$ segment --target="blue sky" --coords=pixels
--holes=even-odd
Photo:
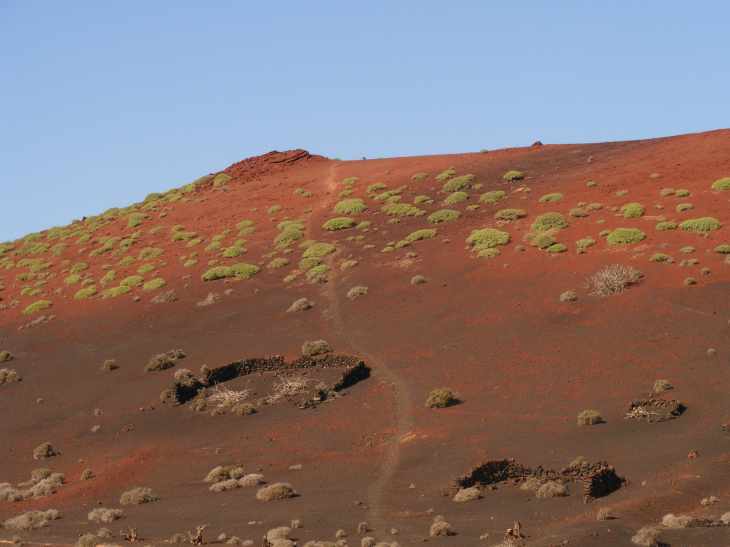
[[[455,152],[528,144],[537,139],[551,143],[632,139],[712,129],[729,126],[730,48],[727,32],[730,6],[724,2],[682,1],[603,2],[374,0],[367,2],[128,1],[123,2],[0,0],[0,242],[141,199],[148,193],[180,185],[252,154],[298,147],[342,159]]]

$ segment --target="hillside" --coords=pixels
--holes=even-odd
[[[128,207],[115,209],[0,245],[0,353],[0,433],[5,440],[0,459],[0,539],[67,545],[104,527],[111,530],[84,542],[122,544],[119,533],[133,528],[145,544],[161,545],[203,523],[207,544],[235,537],[259,545],[267,530],[299,521],[289,534],[301,546],[309,541],[375,544],[628,546],[639,529],[651,525],[665,545],[724,546],[730,537],[730,405],[730,130],[658,139],[600,144],[544,145],[456,155],[339,161],[297,150],[254,157]],[[260,488],[288,482],[298,495],[266,502],[256,498]],[[33,515],[41,526],[21,531],[6,520],[29,511],[50,511]],[[425,405],[429,392],[447,387],[454,396],[442,409]],[[140,504],[119,497],[134,486],[152,489]],[[106,522],[88,520],[94,508],[122,509]],[[522,531],[504,536],[517,520]]]

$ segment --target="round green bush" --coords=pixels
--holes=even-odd
[[[506,196],[506,192],[502,190],[494,190],[483,193],[480,197],[479,201],[483,203],[495,203],[505,198]]]
[[[443,184],[442,189],[443,192],[450,193],[459,191],[463,191],[467,189],[471,188],[472,184],[475,179],[475,176],[471,174],[466,174],[468,175],[464,175],[452,178]]]
[[[607,242],[611,245],[621,245],[637,243],[646,238],[646,234],[640,230],[635,228],[616,228],[607,235]]]
[[[368,209],[363,200],[359,198],[352,198],[348,199],[345,199],[337,203],[334,208],[334,212],[343,215],[349,215],[358,214],[363,212]]]
[[[730,177],[726,177],[716,180],[712,185],[712,189],[716,191],[730,191]]]
[[[700,218],[690,219],[686,220],[679,224],[680,229],[690,232],[704,233],[718,230],[722,226],[718,219],[711,217],[702,217]]]
[[[539,203],[547,203],[561,201],[563,198],[563,194],[558,192],[550,193],[544,195],[539,198]]]
[[[444,205],[453,205],[464,201],[468,199],[468,193],[461,191],[455,191],[448,196],[444,201]]]
[[[466,243],[474,249],[478,250],[486,248],[492,248],[505,245],[510,241],[511,237],[509,233],[492,228],[484,228],[482,229],[473,230],[466,240]]]
[[[523,209],[511,208],[503,209],[498,211],[494,214],[494,218],[498,220],[511,221],[523,218],[527,216],[527,212]]]
[[[352,218],[346,217],[338,217],[327,220],[322,226],[323,229],[330,231],[335,231],[347,229],[354,227],[357,223]]]
[[[626,218],[638,218],[644,215],[645,209],[643,205],[637,202],[633,202],[625,204],[621,207],[621,211],[625,219]]]
[[[503,174],[503,180],[510,182],[516,181],[524,179],[524,172],[517,170],[510,170]]]
[[[441,209],[431,214],[427,217],[427,221],[432,224],[438,224],[455,220],[459,218],[461,214],[459,211],[451,209]]]
[[[541,232],[553,229],[560,229],[568,227],[568,222],[562,214],[555,212],[548,212],[538,216],[532,225],[532,231]]]

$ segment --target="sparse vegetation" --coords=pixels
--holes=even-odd
[[[27,512],[12,518],[8,519],[3,522],[3,527],[8,530],[19,531],[25,531],[37,529],[45,527],[52,521],[60,519],[61,515],[59,511],[54,509],[38,511],[36,510]]]
[[[714,252],[720,254],[730,254],[730,244],[719,244],[721,245],[717,245],[714,249]],[[2,361],[0,358],[0,362]]]
[[[162,277],[158,277],[150,280],[144,283],[142,287],[144,291],[151,291],[158,290],[166,286],[166,282]]]
[[[156,372],[168,369],[174,367],[177,362],[178,361],[186,357],[186,355],[184,351],[180,349],[174,349],[176,350],[171,350],[165,353],[158,354],[149,359],[149,360],[145,366],[145,372]]]
[[[95,285],[91,285],[81,289],[77,291],[74,295],[74,299],[78,300],[82,300],[90,298],[98,293]]]
[[[60,453],[52,444],[48,442],[44,442],[37,446],[33,451],[33,460],[40,460],[50,458],[59,455]]]
[[[466,192],[460,191],[456,191],[448,195],[448,197],[442,202],[446,205],[453,205],[467,200],[469,196]]]
[[[437,175],[436,174],[435,180],[438,182],[444,182],[450,178],[456,175],[456,170],[452,167],[449,168],[441,172]]]
[[[673,262],[673,260],[671,256],[664,253],[654,253],[649,259],[649,261],[653,262],[662,263],[669,263]]]
[[[646,234],[640,230],[635,228],[616,228],[607,235],[607,242],[611,245],[622,245],[638,243],[646,238]]]
[[[595,240],[589,237],[583,238],[576,241],[576,246],[578,254],[582,254],[586,252],[588,248],[592,247],[596,244]]]
[[[395,248],[400,248],[404,247],[421,240],[431,239],[435,237],[437,233],[437,229],[420,229],[413,232],[408,235],[402,240],[396,243]]]
[[[400,217],[412,216],[417,217],[426,214],[426,211],[418,208],[413,205],[405,203],[386,203],[380,210],[389,216]]]
[[[313,302],[306,298],[300,298],[292,303],[287,310],[288,313],[295,312],[299,312],[308,310],[312,308],[314,304]]]
[[[100,507],[94,509],[88,513],[87,517],[89,521],[97,523],[109,524],[123,517],[123,511],[120,509],[113,509]]]
[[[16,370],[7,368],[0,368],[0,385],[13,383],[21,381],[21,377]]]
[[[553,254],[562,253],[567,251],[567,246],[561,243],[554,243],[545,249],[546,252]]]

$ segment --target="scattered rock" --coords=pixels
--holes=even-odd
[[[287,313],[300,312],[305,311],[310,309],[314,306],[313,302],[306,298],[300,298],[292,303],[288,309],[287,308]]]

